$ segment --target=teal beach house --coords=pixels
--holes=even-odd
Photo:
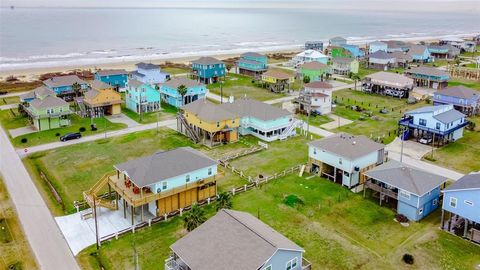
[[[110,69],[106,70],[98,70],[94,75],[94,79],[105,83],[112,86],[117,91],[123,92],[125,90],[128,80],[128,72],[122,69]]]
[[[137,80],[129,80],[128,86],[125,97],[126,101],[126,107],[131,110],[137,113],[144,112],[142,113],[159,111],[161,107],[160,104],[160,93],[152,86],[150,84],[141,82]]]
[[[185,77],[178,77],[170,80],[163,84],[160,88],[160,93],[162,102],[164,102],[175,107],[179,108],[184,105],[188,104],[194,101],[201,99],[205,99],[207,89],[205,85],[197,81],[189,79]],[[187,88],[187,92],[184,96],[182,102],[182,97],[178,91],[178,88],[183,85]]]
[[[268,69],[268,59],[265,55],[254,52],[248,52],[241,55],[239,60],[236,63],[237,70],[239,74],[248,75],[248,76],[257,77],[259,76]]]
[[[193,75],[196,79],[205,84],[215,83],[222,77],[226,76],[226,68],[225,63],[213,57],[202,57],[198,59],[191,62],[191,66],[193,73]]]
[[[63,97],[68,100],[68,99],[72,99],[75,94],[73,86],[75,83],[79,84],[82,92],[86,90],[89,87],[87,82],[81,79],[76,75],[67,75],[65,76],[59,76],[50,78],[43,81],[44,85],[55,92],[57,96]]]

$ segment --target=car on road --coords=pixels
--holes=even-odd
[[[427,145],[432,143],[432,137],[422,137],[419,141],[420,143],[425,144]]]
[[[60,137],[60,140],[63,142],[75,139],[78,139],[82,137],[81,133],[68,133]]]

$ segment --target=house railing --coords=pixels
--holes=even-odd
[[[366,187],[377,192],[387,195],[389,197],[396,199],[398,199],[398,194],[395,192],[389,189],[384,188],[370,181],[366,181],[365,184]]]
[[[450,134],[457,130],[466,126],[469,125],[469,121],[467,120],[453,128],[450,129],[446,131],[443,131],[426,127],[426,126],[417,125],[413,123],[412,119],[408,118],[402,118],[398,123],[399,125],[422,130],[438,135],[445,136]]]

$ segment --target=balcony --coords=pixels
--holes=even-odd
[[[302,257],[302,270],[311,270],[311,263],[309,261]]]
[[[190,270],[186,264],[174,255],[172,255],[172,256],[165,260],[165,270]]]
[[[385,195],[389,197],[394,199],[398,199],[398,193],[395,192],[390,189],[387,189],[370,181],[366,181],[365,183],[365,187]]]
[[[408,128],[423,130],[436,135],[444,136],[448,135],[461,128],[466,127],[469,123],[470,122],[466,120],[462,123],[445,131],[429,128],[428,127],[414,124],[413,118],[402,118],[398,123],[400,127],[401,126],[410,127]]]

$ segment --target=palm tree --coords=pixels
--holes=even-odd
[[[182,99],[182,104],[181,104],[183,107],[184,103],[184,96],[187,94],[188,88],[184,85],[183,84],[177,87],[178,94],[179,93],[181,95]]]
[[[216,210],[218,211],[222,209],[231,209],[232,207],[232,202],[231,198],[232,198],[231,194],[227,192],[221,192],[223,193],[219,193],[217,197],[217,203]]]
[[[206,217],[204,212],[202,208],[200,208],[197,204],[193,204],[189,212],[185,213],[184,218],[184,226],[189,232],[193,230],[202,224],[206,221]]]
[[[73,92],[74,90],[75,96],[77,99],[79,95],[81,90],[81,85],[77,82],[75,82],[72,86],[72,87]]]
[[[353,81],[354,79],[354,85],[355,83],[354,90],[357,90],[357,82],[361,79],[359,75],[355,73],[351,73],[351,76],[350,76]]]

